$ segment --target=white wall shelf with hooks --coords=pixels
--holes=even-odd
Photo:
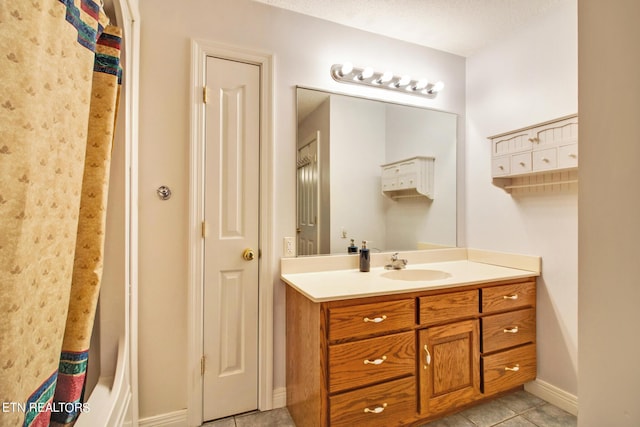
[[[411,197],[426,197],[430,199],[434,199],[434,186],[433,182],[435,157],[417,156],[414,157],[382,165],[381,166],[381,177],[382,193],[386,196],[394,200]]]
[[[578,115],[570,115],[542,123],[489,137],[492,144],[492,152],[491,165],[493,183],[508,192],[512,193],[541,192],[539,191],[551,192],[562,191],[577,183],[578,153]]]

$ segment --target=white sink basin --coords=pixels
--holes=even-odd
[[[442,280],[451,277],[451,274],[440,270],[420,269],[404,269],[400,270],[392,270],[382,274],[382,277],[395,280],[412,281],[421,281]]]

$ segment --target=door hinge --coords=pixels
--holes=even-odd
[[[202,221],[201,226],[201,232],[202,238],[206,238],[208,233],[207,221]]]
[[[208,88],[207,86],[203,86],[203,103],[206,104],[208,103],[208,98],[209,100],[208,93]]]
[[[201,376],[204,376],[205,370],[205,358],[204,354],[201,358]]]

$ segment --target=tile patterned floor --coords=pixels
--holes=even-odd
[[[517,391],[515,392],[468,409],[453,415],[426,424],[421,427],[574,427],[578,425],[576,417],[548,403],[525,391]],[[202,427],[296,427],[285,407],[271,411],[247,413],[207,423]]]

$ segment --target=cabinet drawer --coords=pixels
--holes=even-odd
[[[564,146],[560,146],[558,149],[558,168],[572,168],[578,166],[578,143]]]
[[[417,173],[411,173],[407,174],[403,174],[398,177],[397,188],[398,189],[405,189],[414,188],[417,186],[418,178]]]
[[[497,176],[501,176],[510,174],[510,156],[504,156],[502,157],[497,157],[492,159],[492,176],[496,177]]]
[[[497,392],[511,389],[536,378],[536,348],[535,344],[529,344],[524,346],[490,355],[482,357],[483,381],[483,392],[486,394],[492,394]]]
[[[532,172],[531,156],[531,152],[526,152],[528,153],[516,154],[511,156],[511,165],[510,167],[512,175],[523,174]]]
[[[411,328],[415,323],[415,298],[407,299],[334,308],[329,308],[329,340],[332,341],[363,337]]]
[[[557,148],[551,148],[549,149],[534,151],[532,154],[533,159],[532,162],[532,167],[533,171],[541,171],[553,169],[557,168]]]
[[[479,298],[477,290],[468,290],[470,291],[454,292],[438,295],[427,296],[419,298],[419,322],[421,325],[428,324],[433,324],[477,315],[479,308]]]
[[[397,190],[397,177],[387,178],[383,176],[382,179],[382,189],[390,191]]]
[[[416,365],[415,358],[415,336],[413,332],[405,332],[341,344],[329,345],[329,392],[332,393],[406,375],[414,374]]]
[[[416,400],[415,377],[409,377],[333,396],[329,398],[329,411],[330,423],[331,427],[344,426],[350,427],[359,426],[375,427],[400,426],[406,425],[406,420],[415,416],[416,410]]]
[[[520,307],[535,306],[536,298],[536,291],[535,282],[520,283],[491,287],[481,288],[481,305],[483,313],[487,313],[514,309]]]
[[[486,353],[531,342],[535,342],[536,334],[535,309],[527,309],[510,312],[488,316],[481,319],[482,327],[482,352]]]

